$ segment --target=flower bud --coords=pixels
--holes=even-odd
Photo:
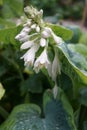
[[[46,46],[46,39],[42,38],[40,40],[40,44],[42,47]]]
[[[58,44],[64,43],[63,42],[63,41],[61,37],[57,36],[52,32],[51,34],[52,34],[54,41]]]
[[[34,24],[30,27],[33,29],[37,28],[36,27],[36,24]]]
[[[40,32],[40,27],[38,25],[36,28],[36,32]]]
[[[32,29],[27,26],[25,26],[22,30],[21,32],[29,33],[31,30]]]

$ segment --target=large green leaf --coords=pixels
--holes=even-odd
[[[81,38],[82,33],[81,28],[79,26],[75,25],[67,25],[66,27],[71,30],[72,30],[73,34],[73,36],[69,41],[68,39],[67,43],[75,43],[73,44],[78,43],[80,36]]]
[[[79,98],[79,102],[83,105],[87,106],[87,86],[85,87],[80,89],[79,94],[80,92]]]
[[[83,33],[79,40],[79,43],[85,44],[87,47],[87,32],[83,32]]]
[[[26,104],[20,105],[14,108],[13,112],[11,114],[8,118],[6,122],[5,123],[1,125],[0,130],[76,130],[74,123],[73,114],[72,108],[71,107],[67,101],[66,98],[62,92],[60,90],[60,95],[55,99],[54,100],[52,92],[51,90],[47,91],[46,92],[44,95],[44,118],[41,118],[41,112],[40,107],[34,104]]]
[[[66,74],[71,78],[73,85],[74,95],[75,97],[78,93],[78,90],[81,86],[82,88],[84,84],[87,84],[87,63],[85,58],[81,55],[79,53],[73,52],[69,49],[68,48],[66,44],[64,43],[58,46],[59,53],[59,57],[62,71]]]
[[[56,35],[60,36],[60,37],[64,39],[62,40],[68,40],[72,38],[73,32],[71,30],[60,25],[53,24],[47,23],[47,26],[51,28],[52,28],[52,29]]]

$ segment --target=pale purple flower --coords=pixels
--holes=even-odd
[[[20,39],[25,37],[27,34],[26,32],[20,32],[15,38],[15,39],[20,41]]]
[[[20,38],[19,41],[21,42],[25,42],[29,40],[29,35],[25,35],[25,37]]]
[[[33,46],[34,44],[34,40],[30,41],[27,41],[22,44],[20,48],[21,49],[27,49]]]
[[[25,26],[22,30],[21,32],[24,32],[29,33],[31,30],[32,29],[27,26]]]

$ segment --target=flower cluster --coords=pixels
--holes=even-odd
[[[35,72],[37,73],[39,72],[41,68],[45,67],[47,70],[50,77],[51,75],[53,82],[54,80],[56,85],[56,78],[59,72],[60,75],[60,66],[58,58],[58,54],[56,50],[57,49],[54,49],[55,55],[53,61],[50,61],[49,57],[48,59],[48,52],[47,50],[50,43],[50,39],[51,39],[55,42],[54,43],[58,44],[58,45],[62,43],[63,41],[59,36],[55,35],[55,34],[50,27],[45,26],[45,25],[42,19],[43,12],[42,10],[38,11],[35,8],[31,7],[26,7],[24,10],[27,15],[30,18],[27,18],[25,23],[23,24],[23,28],[19,34],[14,38],[18,40],[22,43],[22,44],[20,48],[23,49],[21,50],[25,49],[27,50],[25,54],[20,58],[23,59],[24,59],[24,65],[27,66],[32,66]],[[40,48],[43,48],[41,54],[37,57],[36,58],[36,54]]]

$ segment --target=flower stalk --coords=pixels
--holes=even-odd
[[[55,91],[57,90],[57,85],[56,81],[57,75],[61,73],[61,69],[59,61],[58,54],[53,43],[51,46],[52,46],[55,53],[53,61],[50,60],[48,56],[48,50],[47,52],[49,45],[50,47],[51,39],[53,40],[56,45],[62,44],[63,42],[62,38],[58,36],[54,33],[50,27],[46,26],[46,25],[42,18],[43,16],[43,11],[42,9],[39,11],[31,6],[28,6],[24,8],[24,11],[27,17],[25,21],[25,23],[23,23],[23,28],[19,34],[14,38],[18,40],[23,44],[20,46],[21,50],[25,49],[26,50],[27,48],[27,52],[20,58],[23,59],[24,59],[24,65],[28,67],[31,66],[32,66],[33,69],[37,74],[43,67],[47,69],[49,75],[55,83],[55,86],[53,90],[55,92],[53,92],[55,96],[53,97],[56,97]],[[37,57],[36,58],[36,54],[40,48],[43,48],[43,50],[39,56]]]

